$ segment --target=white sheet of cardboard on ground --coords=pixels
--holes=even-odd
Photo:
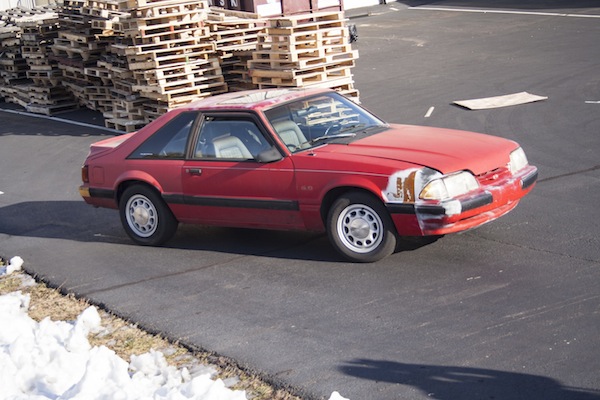
[[[548,97],[540,96],[528,93],[528,92],[517,93],[492,97],[476,99],[455,101],[453,103],[472,110],[478,110],[496,108],[505,107],[522,104],[540,101],[548,99]]]

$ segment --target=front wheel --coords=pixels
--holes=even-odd
[[[327,230],[331,242],[338,252],[351,261],[360,262],[375,262],[388,256],[394,252],[396,245],[396,232],[390,217],[382,203],[369,194],[357,192],[350,192],[337,199],[329,210],[327,222]]]
[[[174,234],[178,226],[178,222],[157,192],[144,185],[135,185],[126,189],[123,194],[119,204],[121,221],[124,228],[129,237],[135,242],[142,245],[156,246],[164,243],[170,239]]]

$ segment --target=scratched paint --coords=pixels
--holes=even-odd
[[[402,203],[413,204],[418,200],[418,196],[425,185],[433,179],[443,176],[438,172],[428,168],[415,168],[396,172],[389,177],[387,186],[383,191],[383,196],[389,203]]]

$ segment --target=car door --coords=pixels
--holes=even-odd
[[[245,227],[259,227],[281,229],[290,229],[302,227],[296,192],[293,163],[290,157],[283,157],[271,162],[257,162],[259,153],[270,150],[274,151],[274,143],[253,114],[235,114],[217,113],[205,114],[192,150],[181,171],[183,192],[187,211],[185,217],[189,222],[217,225]]]

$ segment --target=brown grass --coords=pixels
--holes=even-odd
[[[246,391],[247,398],[255,400],[302,400],[286,390],[273,387],[258,376],[240,369],[231,360],[205,352],[193,352],[184,346],[177,343],[172,343],[158,335],[153,335],[141,329],[134,324],[117,317],[104,310],[99,310],[103,330],[98,333],[92,333],[87,337],[92,346],[107,346],[123,359],[129,361],[132,355],[141,355],[152,350],[161,351],[169,364],[179,368],[186,367],[191,370],[199,366],[208,366],[213,368],[217,371],[213,379],[220,378],[227,382],[234,382],[230,389]],[[71,295],[64,295],[40,282],[31,285],[32,278],[24,272],[16,272],[9,275],[0,276],[0,295],[19,291],[30,295],[29,316],[38,322],[47,317],[55,321],[74,321],[90,304],[84,300],[78,299]],[[6,261],[0,258],[0,267],[6,265]]]

